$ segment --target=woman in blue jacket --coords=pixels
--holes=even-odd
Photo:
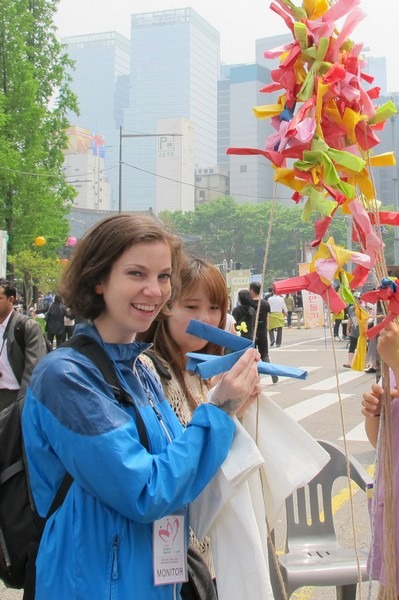
[[[41,541],[36,564],[36,600],[174,600],[180,597],[181,584],[184,579],[188,527],[187,508],[211,479],[228,453],[236,427],[232,418],[242,404],[259,393],[258,353],[251,347],[222,379],[208,403],[197,408],[187,428],[183,431],[153,374],[137,357],[149,344],[134,342],[135,334],[146,330],[179,286],[180,241],[150,216],[122,215],[108,218],[94,226],[79,243],[64,275],[60,293],[73,312],[91,321],[76,328],[76,333],[90,336],[101,344],[113,362],[121,385],[133,400],[136,408],[117,403],[111,387],[91,361],[74,348],[62,347],[46,356],[34,371],[27,394],[23,414],[23,431],[34,498],[39,514],[45,516],[67,471],[74,480],[62,505],[47,522]],[[137,408],[144,422],[149,442],[149,451],[141,443],[135,413]]]

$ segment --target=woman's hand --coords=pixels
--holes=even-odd
[[[252,395],[247,398],[245,402],[241,405],[239,409],[237,410],[236,415],[239,418],[243,417],[246,411],[258,397],[262,390],[262,387],[259,379],[256,389]]]
[[[377,384],[371,386],[371,391],[363,394],[362,407],[361,411],[364,417],[373,417],[378,416],[381,412],[381,401],[384,391],[382,387]]]
[[[378,384],[373,384],[370,392],[363,393],[362,407],[361,411],[364,417],[366,417],[365,422],[365,428],[366,434],[371,444],[375,447],[377,446],[379,423],[379,418],[382,407],[382,399],[384,391],[382,387]],[[391,399],[399,396],[399,392],[395,389],[391,391]]]
[[[260,359],[260,354],[253,348],[249,348],[231,369],[223,375],[221,382],[217,385],[213,393],[210,403],[220,408],[231,416],[244,412],[244,408],[257,397],[261,390],[260,381],[257,364]]]

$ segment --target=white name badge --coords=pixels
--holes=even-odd
[[[157,585],[180,583],[187,581],[187,553],[185,523],[185,516],[181,514],[173,514],[157,520],[153,524],[153,554],[154,584]]]

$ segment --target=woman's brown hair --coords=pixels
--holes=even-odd
[[[169,309],[177,302],[181,302],[198,286],[207,293],[211,302],[221,308],[221,318],[218,325],[220,329],[225,329],[228,306],[228,293],[226,283],[218,268],[206,260],[191,256],[186,256],[183,260],[180,273],[181,281],[181,292],[179,297],[174,296],[168,303]],[[138,341],[152,342],[154,351],[166,361],[173,371],[192,407],[196,407],[196,402],[191,396],[184,380],[184,372],[186,364],[186,358],[170,335],[168,325],[168,319],[160,315],[152,324],[147,332],[135,335]],[[204,346],[200,353],[222,355],[224,350],[221,346],[208,342]]]
[[[77,244],[74,254],[63,275],[59,290],[66,304],[72,312],[87,319],[95,319],[102,313],[105,307],[103,295],[97,294],[95,290],[97,284],[108,277],[115,262],[126,250],[136,244],[145,243],[164,242],[170,247],[172,260],[172,274],[171,279],[172,295],[178,294],[180,285],[179,270],[181,260],[182,244],[180,239],[153,217],[146,215],[119,214],[107,218],[94,225]]]

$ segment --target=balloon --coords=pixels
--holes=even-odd
[[[72,247],[76,245],[77,241],[78,240],[74,237],[69,236],[67,240],[67,246],[68,246]]]
[[[39,236],[35,238],[34,243],[35,246],[42,246],[46,244],[46,239],[44,237],[40,236]]]

